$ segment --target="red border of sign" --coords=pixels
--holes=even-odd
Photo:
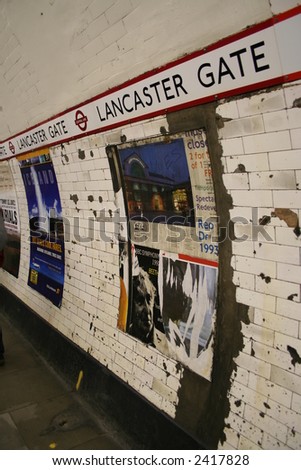
[[[127,81],[122,84],[107,90],[85,101],[73,106],[38,123],[20,132],[9,137],[5,140],[0,142],[0,145],[20,135],[28,132],[42,125],[90,103],[136,83],[164,71],[226,45],[272,26],[276,24],[301,13],[301,4],[287,11],[274,16],[258,24],[249,27],[239,32],[222,39],[198,51],[196,51],[136,77]],[[87,132],[83,132],[67,138],[54,142],[53,146],[59,145],[76,139],[123,126],[124,125],[148,119],[198,105],[241,94],[256,90],[297,80],[301,78],[301,71],[290,74],[259,82],[220,93],[208,96],[168,108],[156,111],[134,118],[128,119],[102,127],[97,128]],[[16,155],[4,158],[0,161],[8,160],[31,152],[27,150]],[[42,144],[41,147],[36,147],[33,151],[46,147]]]
[[[192,263],[198,264],[205,265],[213,267],[218,268],[218,262],[201,258],[194,257],[189,255],[181,254],[182,253],[178,254],[178,259],[181,260],[189,262],[194,262]]]

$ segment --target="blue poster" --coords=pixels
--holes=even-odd
[[[123,170],[128,209],[130,219],[141,220],[156,223],[177,224],[195,226],[193,199],[188,165],[183,140],[179,138],[166,142],[159,142],[123,148],[119,150],[120,159]]]
[[[52,303],[59,307],[62,301],[63,288],[64,284],[64,230],[60,197],[55,173],[49,152],[44,153],[30,158],[30,156],[21,157],[20,162],[21,172],[25,188],[28,206],[30,230],[30,267],[29,272],[28,285],[52,301]]]

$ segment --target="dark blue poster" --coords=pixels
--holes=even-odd
[[[124,176],[126,195],[129,215],[131,219],[159,223],[189,225],[195,226],[193,207],[192,191],[189,172],[183,139],[179,138],[165,142],[158,142],[119,149],[119,153]]]
[[[64,232],[61,202],[55,173],[49,152],[44,153],[30,158],[30,156],[21,157],[20,162],[21,172],[26,192],[28,206],[30,230],[30,268],[29,272],[28,285],[49,299],[57,306],[61,306],[64,282]]]

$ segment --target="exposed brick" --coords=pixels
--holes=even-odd
[[[266,397],[274,400],[274,401],[289,407],[291,402],[292,396],[292,392],[288,390],[284,387],[279,386],[272,382],[251,372],[249,375],[248,387],[252,389],[255,395],[257,391]]]
[[[271,92],[256,94],[250,97],[238,100],[238,106],[239,114],[241,117],[254,115],[266,112],[270,112],[274,111],[283,110],[285,107],[284,92],[280,89]]]
[[[246,154],[250,153],[254,153],[280,150],[291,149],[291,143],[289,131],[280,131],[276,132],[272,132],[265,134],[261,134],[243,137],[243,143],[245,150]]]
[[[238,450],[247,450],[245,449],[252,450],[258,450],[262,449],[262,446],[253,442],[244,436],[240,436],[238,448]]]
[[[256,172],[250,174],[249,177],[250,189],[260,189],[258,190],[267,189],[296,189],[296,180],[294,171],[271,171],[269,172],[259,172],[261,173]]]
[[[276,227],[276,242],[281,245],[286,245],[299,247],[300,245],[300,239],[297,231],[298,229],[298,219],[296,219],[296,227]],[[300,281],[300,276],[299,279]]]
[[[141,384],[139,392],[140,391],[144,397],[159,408],[161,408],[162,401],[162,397],[157,393],[147,386],[148,385]]]
[[[241,367],[237,366],[236,369],[236,370],[232,375],[232,381],[234,380],[242,384],[247,385],[249,378],[249,372],[244,369]]]
[[[219,134],[221,138],[229,138],[238,137],[246,135],[255,134],[264,132],[263,120],[261,115],[254,116],[240,119],[233,119],[224,123],[224,127],[220,128]]]
[[[236,290],[236,298],[238,302],[261,309],[273,312],[275,312],[276,300],[273,296],[262,293],[252,291],[244,289],[238,287]]]
[[[281,439],[277,439],[272,436],[266,432],[264,432],[263,435],[262,443],[262,447],[265,449],[272,450],[283,450],[287,449],[287,445],[284,443],[279,440]]]
[[[300,128],[296,129],[294,129],[290,131],[291,139],[292,149],[300,149],[301,147],[301,137]]]
[[[226,440],[224,444],[226,443],[234,448],[237,448],[238,446],[239,440],[239,436],[236,430],[235,430],[231,428],[225,428],[224,432],[226,437]],[[224,448],[223,444],[221,448]]]
[[[254,290],[255,284],[255,280],[253,275],[251,274],[243,273],[235,271],[233,275],[233,283],[237,286],[250,290]]]
[[[295,412],[301,413],[301,395],[293,393],[292,402],[292,407],[291,405],[292,410],[297,411]]]
[[[235,119],[239,117],[238,112],[237,103],[234,99],[233,101],[223,103],[218,106],[216,110],[217,114],[221,116],[223,118],[231,119]]]
[[[252,442],[256,443],[260,442],[262,436],[262,432],[260,428],[256,426],[232,412],[231,411],[226,421],[229,426],[234,430],[243,436],[247,438]]]
[[[278,385],[279,385],[293,392],[298,393],[299,393],[301,385],[301,377],[299,377],[292,373],[284,370],[274,365],[273,365],[271,369],[271,376],[270,380]]]
[[[271,330],[281,332],[297,338],[298,332],[298,322],[294,320],[290,320],[286,317],[274,314],[270,312],[263,311],[255,308],[254,321],[255,323]]]
[[[256,259],[260,259],[272,261],[282,262],[286,262],[290,264],[297,265],[299,264],[299,248],[297,247],[283,246],[279,245],[275,245],[268,243],[254,242],[254,255]]]
[[[288,117],[288,113],[287,110],[283,110],[279,111],[266,113],[263,116],[265,130],[266,132],[270,132],[288,129],[292,126],[289,125]]]
[[[116,23],[127,16],[132,10],[132,6],[130,0],[118,0],[112,4],[112,2],[111,1],[111,6],[106,10],[105,14],[108,20],[111,25]]]
[[[294,300],[300,303],[300,284],[294,284],[280,280],[274,279],[273,278],[270,282],[266,282],[266,278],[260,277],[256,277],[256,291],[279,297],[286,298],[294,294]]]
[[[232,222],[234,222],[234,233],[237,241],[241,240],[241,243],[245,243],[245,241],[250,240],[259,241],[263,241],[267,243],[274,243],[276,238],[275,233],[275,228],[272,226],[260,226],[256,223],[246,223],[243,218],[239,219],[232,219]]]
[[[294,449],[300,449],[301,447],[301,433],[296,432],[294,429],[290,429],[288,433],[287,444],[289,448]]]
[[[234,138],[230,139],[223,139],[222,143],[223,151],[223,155],[225,156],[240,155],[244,153],[243,143],[241,138]]]
[[[244,337],[248,338],[255,341],[271,346],[273,346],[274,342],[274,332],[271,330],[267,328],[263,328],[262,326],[255,325],[251,323],[248,325],[242,325],[242,330]]]
[[[278,190],[280,191],[273,191],[274,205],[275,207],[294,208],[298,209],[301,205],[301,192],[296,190],[297,191],[284,191]]]
[[[293,107],[295,108],[289,109],[287,111],[288,115],[289,127],[290,129],[301,128],[301,109],[297,107]]]
[[[271,170],[280,170],[297,169],[301,169],[301,150],[287,150],[285,151],[269,152],[269,162]]]
[[[240,402],[236,404],[237,409],[236,410],[238,414],[242,402],[242,406],[244,403],[250,405],[261,411],[265,411],[265,406],[264,404],[266,400],[265,396],[258,393],[254,393],[254,391],[248,387],[240,384],[233,384],[230,390],[231,395],[233,395]],[[232,410],[235,410],[235,407],[232,407]]]
[[[246,173],[234,173],[232,174],[227,174],[223,175],[223,180],[225,185],[227,189],[248,189],[249,187],[249,183],[248,174]]]
[[[245,413],[245,419],[250,422],[254,425],[270,434],[277,439],[277,438],[284,442],[286,441],[287,431],[287,427],[281,423],[280,423],[274,419],[267,416],[262,416],[258,410],[246,404]]]
[[[268,379],[270,378],[271,369],[271,365],[269,363],[248,355],[241,352],[237,358],[235,358],[235,361],[239,366],[255,373],[262,377],[264,377]]]
[[[252,273],[259,276],[261,274],[264,276],[268,276],[272,278],[276,278],[276,266],[277,266],[276,262],[252,258],[241,256],[236,256],[236,269],[243,272]]]
[[[246,155],[235,155],[226,157],[227,165],[227,170],[230,174],[236,171],[241,171],[243,166],[245,172],[262,171],[268,171],[269,169],[268,153],[266,151],[265,153],[261,153]]]
[[[293,371],[293,368],[291,362],[291,358],[287,351],[279,351],[277,346],[272,347],[253,341],[253,351],[254,357],[258,358],[269,363],[269,364],[276,365],[284,369],[284,370],[288,370]],[[277,334],[275,332],[275,337]]]
[[[266,190],[251,190],[247,191],[239,190],[232,190],[231,195],[233,200],[233,204],[237,206],[250,206],[252,205],[256,207],[264,207],[268,206],[273,207],[272,191]],[[275,205],[279,208],[280,206]]]

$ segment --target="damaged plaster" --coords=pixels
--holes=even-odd
[[[178,424],[186,429],[209,449],[213,449],[217,447],[219,440],[224,441],[225,418],[229,415],[230,407],[228,392],[231,386],[231,376],[236,367],[234,359],[243,348],[243,336],[241,330],[241,321],[249,323],[248,314],[248,307],[236,302],[236,288],[232,281],[233,268],[231,266],[232,249],[231,236],[225,236],[221,227],[229,227],[230,213],[232,206],[232,200],[225,188],[222,177],[222,149],[219,143],[217,129],[221,125],[219,117],[216,113],[215,103],[173,113],[167,116],[170,132],[174,133],[194,129],[205,128],[207,138],[215,191],[215,198],[220,227],[219,234],[220,239],[219,248],[219,271],[217,305],[217,317],[213,345],[214,353],[211,379],[211,383],[184,367],[175,419]],[[233,228],[230,223],[230,231],[233,232]]]

